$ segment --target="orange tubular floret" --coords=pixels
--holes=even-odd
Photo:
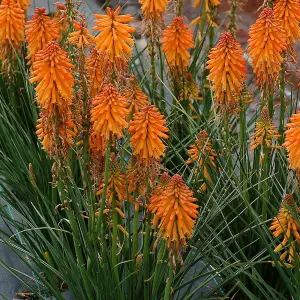
[[[163,13],[166,12],[168,3],[168,0],[140,0],[142,13],[144,15],[145,19],[160,20],[161,20],[162,16]]]
[[[25,16],[24,11],[18,3],[14,0],[3,0],[0,5],[0,49],[1,47],[3,52],[5,50],[4,48],[9,48],[11,43],[13,47],[18,48],[20,47],[23,40],[24,40],[24,36]]]
[[[74,29],[76,30],[69,34],[69,36],[68,41],[72,44],[76,46],[77,48],[82,49],[89,47],[93,45],[95,41],[94,37],[85,26],[85,20],[80,21],[82,22],[74,21]]]
[[[35,55],[35,60],[32,66],[32,77],[30,80],[31,83],[39,83],[36,87],[37,100],[42,108],[49,112],[54,112],[57,107],[61,111],[65,111],[71,103],[72,99],[74,80],[71,71],[74,67],[68,57],[66,52],[60,48],[59,44],[53,41],[48,43],[46,47]]]
[[[165,147],[162,140],[168,138],[167,132],[169,131],[167,127],[165,127],[166,121],[163,116],[153,104],[149,106],[145,107],[139,112],[135,113],[133,120],[130,122],[128,132],[134,135],[130,138],[130,142],[133,149],[133,154],[138,156],[138,158],[143,159],[148,166],[151,162],[151,157],[158,160],[162,156],[165,150]]]
[[[299,24],[300,20],[300,4],[299,0],[277,0],[275,4],[274,11],[274,16],[279,20],[281,20],[282,25],[284,28],[286,33],[287,41],[289,45],[295,42],[299,39],[300,33],[300,28]]]
[[[59,30],[56,22],[49,17],[46,13],[44,8],[36,8],[33,15],[32,19],[27,22],[26,26],[26,40],[28,43],[28,55],[25,59],[29,60],[33,59],[35,54],[39,51],[45,48],[46,44],[54,39],[59,39]]]
[[[133,18],[130,14],[124,15],[119,15],[121,8],[120,6],[113,12],[109,7],[106,10],[107,15],[102,15],[96,14],[94,15],[96,19],[95,22],[96,26],[92,30],[99,30],[100,34],[96,38],[96,47],[100,53],[104,54],[107,59],[112,63],[116,62],[116,58],[120,58],[126,62],[132,55],[132,47],[134,43],[132,36],[132,34],[136,30],[125,23],[127,23],[133,20]]]
[[[93,123],[92,128],[94,134],[99,134],[105,138],[105,140],[108,140],[111,134],[115,135],[120,139],[123,135],[122,130],[127,127],[126,118],[128,114],[128,110],[126,108],[127,104],[125,99],[121,97],[116,88],[109,84],[105,86],[99,94],[95,98],[92,103],[94,107],[91,111],[91,122]]]
[[[190,57],[189,50],[194,47],[193,37],[193,33],[188,27],[188,26],[184,24],[182,17],[176,17],[168,27],[163,31],[162,36],[161,45],[162,43],[162,51],[165,53],[168,63],[171,67],[175,67],[175,66],[184,68],[188,66]]]
[[[278,77],[281,68],[281,64],[283,60],[282,53],[287,47],[285,30],[281,24],[281,21],[274,17],[274,11],[270,8],[265,8],[260,15],[260,16],[256,23],[250,27],[249,33],[250,39],[248,40],[249,44],[249,55],[252,61],[255,75],[258,86],[263,87],[266,83],[269,87],[273,87]]]
[[[243,57],[244,52],[240,44],[238,44],[230,32],[221,34],[218,44],[210,52],[208,56],[207,68],[210,72],[207,78],[212,82],[215,93],[216,102],[221,105],[228,104],[234,102],[236,102],[244,86],[244,80],[246,76],[246,61]]]
[[[155,214],[153,226],[156,226],[159,218],[158,230],[159,228],[158,236],[166,239],[170,250],[178,253],[180,246],[186,245],[186,238],[190,238],[198,215],[198,205],[195,204],[196,200],[193,196],[193,192],[186,186],[181,176],[177,175],[174,175],[165,189],[160,193],[160,199],[157,198],[157,194],[155,192],[150,199],[151,210],[156,213]]]
[[[300,168],[300,111],[297,111],[297,113],[292,115],[290,119],[290,123],[286,125],[288,128],[285,133],[286,138],[285,139],[285,143],[282,145],[287,148],[290,164],[290,168],[295,170]]]

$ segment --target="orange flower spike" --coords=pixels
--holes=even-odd
[[[148,99],[148,97],[143,91],[140,87],[135,77],[131,77],[133,78],[129,78],[124,89],[122,91],[122,95],[128,102],[129,114],[132,113],[139,111],[145,106],[149,104]]]
[[[93,99],[94,98],[100,90],[102,82],[103,82],[102,59],[102,55],[98,52],[96,48],[93,48],[90,52],[90,57],[89,55],[86,59],[86,68],[89,75],[90,83],[90,95]]]
[[[66,52],[60,48],[59,44],[53,41],[48,43],[46,47],[35,55],[35,60],[32,66],[32,77],[30,80],[31,83],[39,83],[36,87],[37,98],[41,107],[49,112],[53,112],[57,108],[61,111],[65,111],[71,103],[72,99],[74,81],[71,70],[75,66],[71,64],[71,61],[68,57]]]
[[[210,72],[207,78],[212,82],[217,104],[224,105],[236,102],[237,99],[241,93],[244,85],[244,80],[246,76],[246,61],[243,57],[244,52],[241,46],[234,38],[231,33],[227,32],[221,34],[219,41],[215,47],[210,52],[208,56],[207,68]]]
[[[127,23],[133,20],[133,18],[130,14],[124,15],[119,15],[121,8],[120,6],[114,11],[112,11],[111,8],[107,8],[106,11],[107,15],[102,15],[96,14],[94,15],[96,19],[95,22],[96,26],[92,30],[100,30],[100,34],[95,38],[96,42],[96,47],[101,54],[102,52],[111,63],[115,62],[116,58],[120,58],[125,61],[132,56],[132,47],[134,43],[132,36],[132,34],[136,30],[125,23]]]
[[[183,17],[176,17],[169,26],[165,28],[162,34],[162,38],[161,42],[162,46],[162,50],[165,54],[168,62],[171,67],[184,67],[184,68],[188,66],[190,57],[189,50],[194,47],[193,37],[193,33],[183,21]]]
[[[28,43],[28,55],[25,59],[29,60],[33,59],[35,54],[39,51],[45,48],[46,44],[54,39],[59,39],[59,30],[56,22],[49,17],[46,13],[45,8],[36,8],[33,15],[32,19],[28,21],[25,27],[26,29],[26,40]]]
[[[162,18],[162,14],[166,12],[168,4],[168,0],[140,0],[142,13],[146,19],[160,20]]]
[[[298,260],[300,257],[296,250],[296,244],[300,245],[300,226],[299,222],[300,212],[300,208],[296,206],[293,195],[287,194],[282,204],[278,214],[273,220],[271,225],[269,229],[273,232],[273,236],[276,238],[282,236],[282,241],[274,250],[275,253],[281,252],[283,250],[284,252],[280,255],[280,259],[284,261],[288,255],[288,263],[293,264],[296,255]]]
[[[31,5],[30,0],[16,0],[16,1],[21,7],[24,11],[27,11],[28,7]]]
[[[249,46],[249,57],[251,58],[256,79],[258,86],[263,87],[266,83],[269,87],[273,86],[277,79],[281,68],[282,57],[282,53],[287,47],[285,30],[281,24],[280,20],[276,19],[274,15],[274,11],[270,8],[265,8],[260,15],[260,16],[256,23],[250,27],[249,33],[250,39],[248,40]]]
[[[161,199],[157,203],[158,207],[155,216],[160,219],[158,227],[159,229],[158,236],[167,240],[169,249],[178,252],[181,245],[186,245],[186,238],[190,238],[198,215],[198,205],[195,204],[196,200],[193,196],[193,192],[185,184],[181,176],[176,174],[171,179],[165,190],[161,195]],[[154,202],[153,198],[150,198],[150,204]]]
[[[7,42],[12,43],[14,47],[19,48],[24,38],[25,15],[24,11],[18,3],[14,0],[3,0],[0,5],[0,44]]]
[[[162,197],[163,193],[165,192],[167,187],[170,182],[171,178],[168,174],[169,173],[163,173],[159,180],[159,182],[153,191],[151,196],[149,205],[148,206],[148,211],[153,214],[155,214],[158,210]],[[159,219],[159,217],[155,216],[154,217],[152,221],[152,225],[155,227],[157,226]]]
[[[153,104],[149,106],[145,107],[139,112],[135,113],[132,121],[130,122],[128,132],[134,135],[130,139],[130,143],[133,149],[133,154],[139,157],[140,159],[145,160],[146,165],[150,165],[152,158],[159,160],[165,151],[165,147],[161,139],[167,139],[168,137],[167,132],[169,131],[167,127],[165,127],[166,121],[163,116]]]
[[[285,132],[285,143],[282,145],[287,148],[290,164],[290,168],[295,170],[300,168],[300,111],[297,111],[297,113],[292,115],[290,119],[290,123],[286,125],[288,129]]]
[[[74,27],[75,31],[69,34],[69,36],[68,41],[72,44],[76,46],[78,47],[76,48],[83,49],[91,46],[95,43],[95,39],[94,37],[85,26],[85,20],[80,21],[82,22],[75,21],[74,23]]]
[[[92,128],[94,134],[98,133],[108,140],[111,134],[115,135],[120,139],[123,135],[122,130],[127,127],[126,116],[127,118],[128,113],[126,100],[122,97],[120,95],[115,87],[109,84],[102,89],[101,93],[96,96],[92,103],[94,107],[91,111],[91,122],[93,123]]]
[[[280,19],[283,27],[284,27],[286,34],[287,38],[287,42],[289,45],[295,42],[299,39],[300,33],[300,28],[299,24],[300,20],[300,2],[297,0],[277,0],[275,3],[274,11],[274,15],[279,21]]]

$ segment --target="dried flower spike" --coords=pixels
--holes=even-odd
[[[126,80],[126,85],[124,89],[123,89],[121,93],[123,97],[127,100],[128,104],[129,114],[134,113],[139,111],[145,106],[149,104],[148,99],[148,97],[143,91],[140,87],[135,77],[133,75],[132,77]]]
[[[287,148],[290,164],[290,168],[295,170],[300,168],[300,111],[297,111],[297,113],[292,115],[290,119],[290,123],[286,125],[288,129],[285,132],[285,143],[282,145]]]
[[[156,215],[154,226],[156,226],[157,218],[161,219],[158,225],[159,231],[157,236],[167,239],[169,250],[175,253],[179,253],[180,246],[186,246],[186,239],[191,237],[194,226],[198,213],[198,205],[195,204],[197,198],[193,198],[193,193],[185,184],[181,176],[177,175],[174,175],[165,189],[160,195],[160,199],[158,202],[156,197],[150,199],[150,205],[154,204],[152,208],[155,212],[155,217]],[[155,202],[158,207],[153,207]]]
[[[231,33],[227,32],[221,34],[218,44],[210,52],[208,56],[207,68],[210,72],[207,78],[209,80],[213,83],[213,88],[215,92],[215,97],[217,105],[229,106],[238,103],[238,99],[244,86],[244,80],[246,76],[246,61],[243,57],[244,52],[240,44],[236,42]]]
[[[75,31],[69,34],[69,36],[68,41],[72,44],[76,46],[77,48],[82,49],[89,47],[93,45],[95,41],[94,37],[85,26],[85,21],[84,18],[81,22],[75,21],[74,22],[74,27]]]
[[[196,170],[197,171],[203,168],[203,175],[206,180],[212,184],[212,180],[209,174],[208,167],[210,166],[216,169],[215,158],[217,155],[215,151],[212,146],[212,143],[209,138],[207,132],[203,130],[199,132],[199,134],[198,138],[195,142],[195,144],[190,146],[188,153],[190,157],[187,161],[186,163],[189,164],[195,164]],[[206,184],[204,183],[201,188],[204,192],[206,189]]]
[[[107,15],[102,15],[96,14],[94,15],[96,19],[95,22],[96,26],[92,30],[100,30],[100,34],[95,38],[96,42],[96,47],[100,53],[104,54],[107,60],[114,64],[117,58],[127,61],[132,55],[132,46],[134,43],[132,36],[132,34],[136,30],[125,23],[127,23],[133,20],[133,18],[130,14],[124,15],[119,15],[121,8],[120,6],[113,12],[109,7],[106,10]]]
[[[151,163],[151,158],[157,159],[158,161],[163,154],[165,149],[162,139],[168,138],[167,132],[169,131],[167,127],[165,127],[166,121],[163,116],[154,105],[152,105],[145,107],[139,112],[135,113],[132,121],[130,122],[128,132],[134,135],[130,139],[130,143],[133,149],[133,154],[137,156],[140,159],[144,160],[147,166]]]
[[[64,115],[54,122],[54,118],[51,114],[43,113],[40,114],[40,119],[37,120],[36,133],[40,140],[44,150],[48,152],[52,157],[56,152],[56,148],[60,147],[59,148],[60,153],[65,149],[65,153],[73,143],[77,133],[75,125],[71,117],[71,113],[69,109]],[[56,139],[58,135],[60,144],[61,145],[57,145]]]
[[[45,48],[46,44],[54,39],[59,39],[59,30],[56,22],[49,17],[46,13],[44,8],[36,8],[33,15],[32,19],[28,21],[25,27],[26,29],[26,40],[28,43],[28,54],[26,58],[28,60],[32,60],[37,52]]]
[[[282,205],[277,216],[273,220],[272,224],[269,229],[273,232],[273,237],[277,238],[282,235],[283,239],[281,243],[274,249],[275,254],[276,253],[283,251],[279,258],[283,261],[288,257],[287,262],[288,260],[287,267],[292,266],[296,256],[300,259],[299,253],[297,253],[296,249],[300,243],[300,226],[299,222],[300,214],[300,208],[296,206],[294,199],[292,195],[286,195],[285,200]]]
[[[90,53],[90,54],[91,55],[86,58],[86,67],[89,77],[90,84],[89,88],[91,97],[94,98],[97,94],[100,91],[103,80],[103,72],[102,68],[103,56],[98,52],[96,48],[93,48]]]
[[[12,52],[11,45],[15,48],[20,48],[22,42],[24,38],[25,16],[24,11],[18,3],[14,0],[3,0],[0,5],[0,58],[5,59],[11,50]]]
[[[122,172],[120,164],[117,159],[118,158],[114,155],[113,154],[110,160],[109,170],[108,185],[106,193],[107,203],[108,206],[111,206],[112,204],[113,197],[116,196],[117,198],[116,204],[118,208],[122,206],[121,202],[126,199],[126,193],[125,174]],[[104,184],[104,174],[102,174],[102,179],[99,185],[99,188],[96,194],[97,195],[101,195],[103,190]]]
[[[270,87],[274,87],[278,77],[281,67],[281,63],[283,60],[282,53],[286,48],[286,34],[280,20],[275,17],[273,9],[269,8],[265,8],[260,15],[260,16],[256,23],[250,27],[249,33],[250,39],[248,40],[249,46],[249,55],[252,61],[255,75],[258,86],[262,87],[266,85]]]
[[[275,146],[273,146],[273,140],[277,140],[280,136],[271,118],[270,117],[269,112],[267,107],[263,107],[261,114],[255,125],[254,133],[251,137],[250,150],[252,151],[258,147],[259,146],[265,146],[269,148],[275,148]]]
[[[165,28],[162,34],[162,38],[161,42],[162,46],[162,51],[165,53],[168,64],[172,67],[176,67],[185,68],[188,66],[190,57],[189,50],[194,47],[193,37],[193,33],[183,21],[183,17],[176,17],[169,26]]]
[[[126,100],[122,97],[120,95],[115,87],[111,85],[107,85],[102,89],[101,93],[96,96],[92,103],[94,107],[91,111],[91,122],[93,123],[92,128],[94,134],[99,134],[107,140],[110,138],[111,134],[115,135],[119,138],[123,136],[122,130],[127,127],[126,116],[127,118],[128,113]]]
[[[290,45],[297,41],[299,39],[300,35],[300,28],[299,24],[300,20],[300,2],[297,0],[278,0],[275,2],[274,11],[274,15],[279,21],[280,19],[283,27],[284,27],[286,34],[287,39],[287,43]]]
[[[39,83],[36,87],[37,97],[39,103],[42,108],[49,112],[54,112],[57,107],[60,111],[64,111],[68,108],[72,101],[72,97],[74,81],[71,71],[74,66],[72,65],[67,53],[59,47],[61,46],[53,41],[48,43],[46,47],[35,55],[35,60],[32,66],[32,77],[30,80],[31,83]]]

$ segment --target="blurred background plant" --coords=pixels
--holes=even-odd
[[[112,7],[107,2],[94,17],[94,24],[84,8],[86,4],[69,0],[43,9],[34,1],[35,12],[31,20],[25,18],[29,2],[16,0],[2,0],[0,7],[1,66],[0,119],[1,215],[8,228],[2,231],[0,241],[10,247],[33,272],[33,276],[19,272],[0,259],[0,264],[23,282],[32,297],[54,296],[58,299],[64,299],[62,292],[68,288],[75,299],[211,299],[233,297],[240,299],[299,299],[300,274],[299,259],[300,228],[298,202],[299,177],[298,140],[298,89],[292,84],[297,61],[294,43],[299,39],[300,3],[294,0],[262,2],[259,17],[249,31],[249,44],[246,54],[238,39],[238,20],[242,2],[229,0],[230,11],[223,21],[218,14],[219,1],[197,1],[193,3],[141,0],[141,10],[136,10],[136,15],[123,14],[127,5]],[[145,45],[135,41],[134,17],[142,19],[140,34],[145,37]],[[188,4],[195,15],[192,21],[183,14]],[[289,15],[294,16],[292,24]]]

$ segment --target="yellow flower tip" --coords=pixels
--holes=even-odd
[[[152,159],[159,160],[164,153],[165,149],[162,139],[167,139],[169,135],[165,134],[169,131],[166,125],[166,121],[164,117],[158,110],[154,105],[150,105],[141,109],[141,111],[134,114],[133,120],[130,122],[128,132],[134,135],[130,139],[130,143],[133,149],[133,154],[145,162],[146,165],[150,165]]]
[[[141,7],[142,13],[143,14],[145,19],[147,20],[149,19],[159,21],[161,21],[162,17],[162,14],[167,11],[168,0],[140,0]]]
[[[11,50],[11,43],[15,48],[19,49],[24,38],[25,14],[19,3],[14,0],[3,0],[0,5],[0,58],[5,59]]]
[[[80,49],[84,49],[94,45],[95,41],[94,37],[85,26],[85,19],[81,20],[81,22],[75,21],[74,22],[73,27],[76,30],[69,34],[69,36],[68,41],[75,46]]]
[[[72,101],[74,79],[72,75],[71,70],[74,66],[69,58],[67,52],[61,49],[59,45],[54,41],[50,41],[43,50],[39,51],[35,56],[32,68],[32,72],[30,82],[33,83],[37,83],[36,92],[37,99],[41,107],[42,108],[49,112],[54,112],[57,107],[61,112],[68,108]]]
[[[28,43],[28,54],[26,58],[30,63],[33,58],[37,52],[45,48],[48,42],[53,41],[51,40],[59,39],[59,30],[56,21],[51,19],[46,13],[46,8],[36,8],[33,15],[32,19],[28,21],[25,27],[26,29],[25,33],[26,35],[26,40]]]
[[[300,141],[298,137],[300,133],[300,111],[297,111],[297,113],[292,115],[290,119],[290,123],[286,125],[288,129],[285,132],[285,143],[282,145],[287,148],[290,165],[289,168],[296,170],[300,168]]]
[[[111,135],[115,135],[120,139],[123,135],[122,130],[126,128],[128,124],[126,120],[128,113],[126,100],[122,97],[120,95],[115,87],[108,83],[102,90],[94,99],[92,103],[94,108],[91,111],[91,115],[92,129],[93,133],[102,135],[106,141],[109,139]]]
[[[130,14],[124,15],[119,15],[121,8],[120,6],[114,11],[107,7],[106,11],[107,15],[102,15],[96,14],[94,15],[96,19],[95,22],[96,26],[92,30],[99,30],[100,34],[95,38],[96,43],[96,47],[100,53],[104,55],[106,59],[114,64],[117,58],[126,61],[132,56],[132,47],[134,43],[132,36],[132,33],[135,32],[135,29],[126,24],[134,19]]]
[[[297,0],[278,0],[275,2],[274,11],[274,17],[281,21],[281,24],[286,32],[287,42],[290,46],[292,44],[299,39],[300,35],[300,28],[299,24],[300,20],[300,2]]]
[[[265,146],[269,148],[274,148],[278,147],[273,145],[273,141],[278,139],[280,136],[272,120],[269,115],[268,107],[264,107],[261,112],[261,114],[258,120],[256,121],[255,126],[254,133],[250,138],[251,142],[250,145],[250,149],[251,151],[255,150],[258,146]]]
[[[198,205],[194,203],[197,199],[193,197],[193,192],[186,186],[181,176],[176,173],[171,179],[160,195],[159,199],[151,197],[150,202],[153,206],[152,211],[155,211],[155,218],[156,222],[159,222],[158,227],[159,231],[157,236],[167,239],[169,250],[175,253],[179,252],[180,247],[186,245],[186,239],[191,237],[195,222],[198,215]]]
[[[167,60],[170,67],[179,67],[184,69],[188,66],[190,58],[189,50],[194,47],[193,36],[192,32],[184,22],[182,17],[176,17],[169,26],[165,28],[162,34],[162,38],[161,42],[162,46],[162,50],[165,54]]]
[[[246,60],[243,58],[244,52],[241,46],[234,38],[230,32],[226,32],[221,34],[220,38],[217,44],[210,52],[208,56],[207,68],[209,72],[207,79],[211,81],[214,89],[216,102],[219,105],[232,109],[237,106],[239,96],[240,96],[244,86],[244,80],[246,76]]]
[[[258,86],[262,88],[265,84],[272,88],[277,80],[281,67],[281,63],[283,59],[282,52],[286,49],[287,45],[286,34],[280,20],[275,17],[273,9],[269,8],[265,8],[260,15],[258,20],[250,28],[249,33],[250,39],[248,40],[249,46],[249,56],[251,59]]]
[[[134,113],[139,111],[144,107],[148,105],[149,105],[148,98],[148,97],[143,91],[140,87],[134,75],[126,80],[126,84],[125,88],[121,91],[122,96],[126,99],[128,104],[129,114]]]

